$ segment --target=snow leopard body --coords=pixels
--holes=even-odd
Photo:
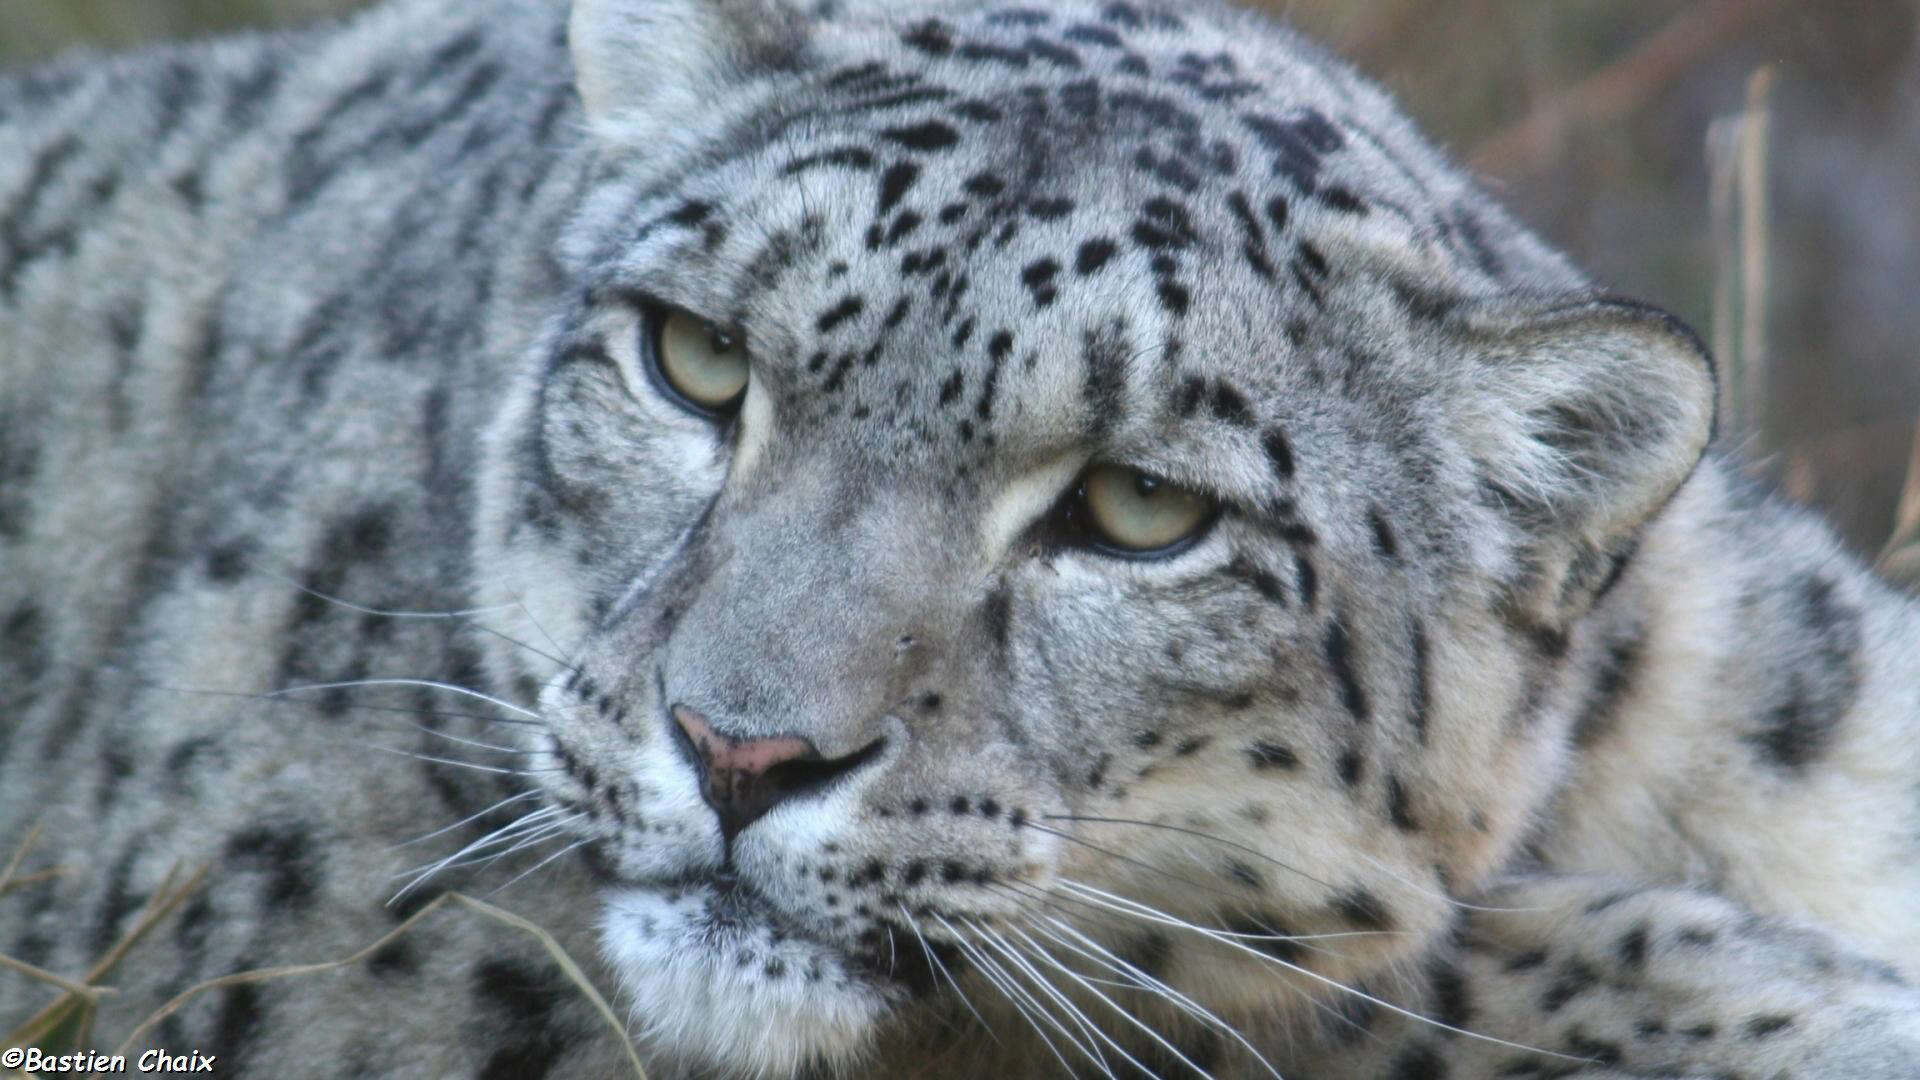
[[[819,3],[768,0],[400,0],[329,26],[57,64],[0,81],[0,838],[25,853],[0,904],[0,951],[74,979],[139,932],[104,983],[92,1040],[214,1055],[221,1075],[608,1076],[627,1070],[627,1045],[659,1076],[1920,1077],[1920,612],[1713,448],[1713,365],[1689,331],[1657,310],[1607,296],[1474,189],[1370,83],[1261,16],[1214,5]],[[1085,478],[1104,465],[1195,495],[1209,514],[1176,545],[1123,551],[1088,528]],[[751,358],[744,397],[723,411],[694,408],[661,382],[656,330],[673,311],[705,322]],[[610,1026],[537,938],[474,912],[434,896],[493,895],[547,929],[612,1003]],[[56,988],[0,970],[0,1032],[49,1003]],[[766,790],[749,812],[712,786],[723,757]],[[204,985],[234,972],[352,958],[342,969]],[[175,907],[147,906],[199,870]]]

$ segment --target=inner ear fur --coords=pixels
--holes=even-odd
[[[1487,492],[1520,528],[1530,573],[1514,598],[1552,626],[1580,613],[1615,578],[1649,517],[1664,507],[1699,462],[1715,429],[1716,376],[1713,361],[1700,339],[1678,318],[1651,306],[1609,297],[1580,297],[1489,304],[1460,316],[1455,329],[1465,355],[1464,436],[1482,467]]]

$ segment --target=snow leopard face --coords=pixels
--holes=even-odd
[[[953,1003],[972,985],[1013,985],[1051,949],[1138,973],[1204,1009],[1240,1016],[1385,967],[1446,928],[1449,896],[1475,886],[1514,845],[1560,769],[1565,724],[1550,675],[1572,620],[1606,590],[1641,521],[1667,498],[1698,457],[1710,427],[1711,376],[1693,340],[1658,313],[1589,296],[1582,280],[1473,193],[1366,83],[1272,26],[1240,13],[1113,4],[802,15],[781,7],[600,2],[577,6],[572,43],[597,152],[591,190],[563,245],[581,289],[532,351],[487,444],[478,539],[483,593],[528,612],[523,634],[569,644],[556,668],[501,652],[540,706],[532,769],[604,884],[603,943],[662,1053],[772,1075],[855,1056],[903,1012]]]

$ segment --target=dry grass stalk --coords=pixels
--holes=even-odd
[[[591,1004],[616,1035],[638,1080],[647,1080],[647,1076],[623,1024],[586,975],[553,935],[529,920],[484,902],[458,893],[447,893],[435,898],[390,931],[352,955],[337,960],[243,971],[212,979],[187,988],[141,1022],[112,1053],[125,1054],[156,1025],[203,993],[226,987],[325,973],[356,965],[405,934],[449,902],[457,903],[487,918],[530,934],[539,941],[561,970]]]
[[[1745,106],[1740,113],[1715,120],[1709,127],[1706,146],[1710,181],[1710,212],[1715,262],[1711,343],[1720,366],[1722,423],[1739,438],[1757,434],[1764,425],[1770,383],[1768,348],[1770,263],[1770,200],[1768,168],[1771,119],[1768,101],[1776,75],[1770,66],[1755,70],[1747,82]]]
[[[1912,450],[1901,496],[1897,504],[1894,529],[1887,544],[1879,556],[1877,568],[1888,577],[1912,586],[1920,586],[1920,423],[1916,423]]]

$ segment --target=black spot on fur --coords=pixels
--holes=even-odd
[[[1227,919],[1224,928],[1231,933],[1249,935],[1240,942],[1287,963],[1297,963],[1305,956],[1306,946],[1297,940],[1278,917],[1269,912],[1235,914]]]
[[[513,961],[488,958],[476,964],[472,978],[473,994],[480,1002],[496,1047],[479,1072],[479,1080],[542,1080],[565,1049],[565,1035],[555,1028],[553,1013],[556,1002],[564,1000],[565,990],[559,981]]]
[[[1836,582],[1822,575],[1810,574],[1796,582],[1789,605],[1798,619],[1800,635],[1790,654],[1779,658],[1781,677],[1776,704],[1767,712],[1763,728],[1743,737],[1768,765],[1796,773],[1824,756],[1834,739],[1837,727],[1857,698],[1861,679],[1858,656],[1863,644],[1860,612],[1836,598]]]
[[[858,295],[849,294],[819,316],[816,325],[819,332],[824,334],[830,332],[845,321],[858,315],[864,309],[864,300]]]
[[[919,124],[883,129],[882,136],[907,148],[919,151],[936,151],[948,148],[959,142],[959,134],[954,128],[937,121],[927,121]]]
[[[1384,931],[1394,929],[1395,922],[1389,909],[1379,897],[1364,887],[1355,887],[1334,898],[1330,906],[1342,918],[1365,929]]]
[[[250,540],[240,540],[217,546],[207,552],[204,567],[206,576],[212,582],[224,584],[236,581],[247,573],[255,543]]]
[[[1295,464],[1290,444],[1283,430],[1277,427],[1269,427],[1262,434],[1262,445],[1275,476],[1281,480],[1289,480],[1294,476]]]
[[[889,214],[920,176],[920,165],[910,161],[900,161],[888,167],[881,175],[878,208],[878,214],[882,216]]]
[[[1325,204],[1336,211],[1363,217],[1368,211],[1368,207],[1348,188],[1336,185],[1328,187],[1320,192],[1320,197]]]
[[[297,912],[310,907],[317,895],[320,871],[310,834],[304,825],[257,825],[234,836],[226,847],[226,860],[233,868],[257,871],[265,875],[264,902],[269,911]]]
[[[1044,257],[1028,264],[1021,271],[1020,280],[1032,295],[1036,307],[1045,307],[1052,303],[1056,294],[1054,280],[1060,268],[1059,261],[1051,257]]]
[[[935,19],[928,19],[902,33],[901,40],[909,47],[932,56],[942,57],[951,53],[954,46],[953,31],[944,23]]]
[[[1252,422],[1252,410],[1243,394],[1223,381],[1214,383],[1209,404],[1211,413],[1215,418],[1236,426],[1249,426]]]
[[[1555,1013],[1570,1001],[1598,984],[1598,976],[1590,967],[1578,961],[1572,961],[1562,968],[1540,1001],[1540,1007],[1543,1012]]]
[[[1631,969],[1637,969],[1643,965],[1647,957],[1649,946],[1649,927],[1643,923],[1636,926],[1623,936],[1617,947],[1617,952],[1623,965]]]
[[[376,978],[389,979],[401,977],[415,973],[418,969],[418,961],[409,942],[403,939],[391,942],[372,953],[365,962],[368,972]]]
[[[668,215],[667,220],[674,224],[685,227],[694,227],[705,221],[713,210],[712,204],[700,201],[689,201],[684,203]]]
[[[1428,714],[1431,704],[1431,677],[1428,639],[1423,624],[1416,622],[1412,630],[1411,645],[1412,667],[1412,698],[1409,717],[1417,739],[1424,745],[1427,736]]]
[[[1356,720],[1363,723],[1370,720],[1369,704],[1355,671],[1351,642],[1343,622],[1337,619],[1329,624],[1324,641],[1324,650],[1329,667],[1335,679],[1343,705]]]
[[[1299,766],[1299,758],[1292,749],[1284,745],[1263,740],[1250,744],[1245,750],[1253,768],[1257,770],[1279,769],[1292,770]]]
[[[1378,506],[1370,507],[1368,516],[1376,550],[1384,559],[1396,563],[1399,559],[1399,551],[1398,544],[1388,521]]]
[[[249,983],[227,986],[222,993],[210,1042],[201,1052],[213,1055],[221,1069],[236,1069],[241,1066],[251,1045],[260,1033],[264,1012],[258,985]],[[235,966],[242,968],[255,966],[246,962]]]
[[[1412,813],[1409,797],[1404,785],[1397,774],[1389,773],[1386,782],[1387,802],[1390,819],[1394,826],[1404,832],[1418,832],[1421,826]]]
[[[1450,1068],[1431,1045],[1420,1044],[1401,1053],[1393,1062],[1388,1080],[1447,1080]]]
[[[1086,785],[1092,789],[1098,789],[1104,781],[1107,770],[1111,762],[1111,755],[1103,753],[1090,768],[1086,778]]]
[[[1791,1026],[1794,1022],[1793,1017],[1783,1014],[1769,1014],[1754,1017],[1744,1025],[1744,1032],[1749,1038],[1758,1039],[1765,1038]]]
[[[1619,704],[1629,687],[1639,663],[1645,640],[1636,628],[1635,632],[1608,642],[1584,706],[1576,721],[1572,732],[1575,745],[1583,748],[1591,746],[1611,731],[1617,721]]]
[[[1616,1044],[1589,1037],[1576,1029],[1567,1035],[1566,1049],[1569,1054],[1579,1057],[1590,1059],[1602,1065],[1617,1065],[1622,1059],[1622,1049]]]
[[[1357,746],[1350,746],[1341,753],[1336,762],[1336,771],[1343,784],[1350,788],[1357,787],[1364,778],[1365,766],[1365,757]]]
[[[1431,1019],[1456,1028],[1466,1028],[1473,1020],[1473,1004],[1469,987],[1463,971],[1451,958],[1444,955],[1436,955],[1427,965],[1429,989],[1429,1015]]]

